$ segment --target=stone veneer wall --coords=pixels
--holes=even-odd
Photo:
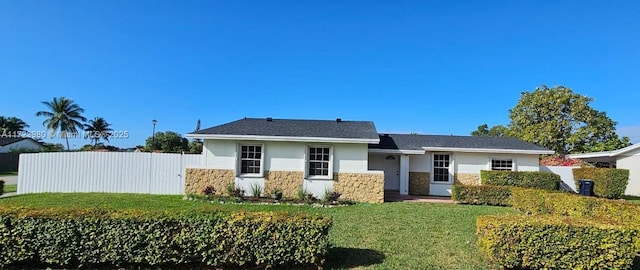
[[[456,184],[471,185],[476,185],[474,186],[480,185],[480,176],[479,174],[467,173],[456,173],[454,179],[454,183]]]
[[[334,173],[334,182],[333,187],[334,191],[342,193],[341,199],[350,200],[360,202],[365,202],[380,203],[384,202],[384,173]]]
[[[227,186],[235,181],[234,170],[211,169],[193,168],[186,168],[185,185],[185,194],[203,194],[203,190],[208,186],[212,185],[215,189],[215,194],[224,194]]]
[[[278,188],[282,190],[284,197],[295,197],[299,189],[301,189],[303,182],[303,172],[299,171],[265,171],[264,188],[265,194],[269,194],[274,188]]]
[[[425,195],[423,196],[429,195],[430,176],[430,172],[409,172],[409,194],[412,195]]]

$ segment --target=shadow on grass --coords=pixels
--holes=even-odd
[[[328,269],[342,269],[368,266],[382,263],[386,256],[381,252],[370,249],[349,248],[337,247],[331,247],[329,252],[325,266]]]
[[[633,270],[640,270],[640,255],[637,255],[634,260],[631,268]]]

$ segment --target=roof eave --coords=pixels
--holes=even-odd
[[[567,155],[569,158],[576,159],[597,158],[606,157],[612,157],[616,155],[614,152],[591,152],[593,153],[589,153],[573,154]]]
[[[515,154],[530,154],[534,155],[550,154],[554,154],[555,152],[551,150],[536,150],[514,149],[500,149],[478,148],[465,148],[443,147],[421,147],[426,151],[431,151],[454,152],[479,153],[492,153]]]
[[[341,143],[358,143],[375,144],[379,143],[379,139],[353,138],[343,138],[321,137],[310,137],[288,136],[272,136],[250,135],[239,135],[217,134],[204,134],[190,133],[185,135],[185,137],[190,138],[210,139],[225,140],[235,140],[258,141],[284,141],[307,142]]]
[[[412,154],[416,155],[425,154],[425,150],[413,150],[393,149],[387,149],[373,148],[369,148],[368,152],[371,153],[393,154]]]

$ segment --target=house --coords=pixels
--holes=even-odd
[[[0,153],[7,153],[13,151],[22,150],[39,151],[43,149],[44,147],[42,144],[30,138],[18,137],[0,137]]]
[[[230,182],[247,191],[254,185],[260,185],[267,193],[274,188],[281,188],[286,196],[294,196],[301,187],[319,197],[328,189],[342,193],[342,198],[358,201],[383,202],[385,192],[419,195],[450,196],[453,183],[480,184],[480,170],[539,171],[539,155],[554,153],[548,149],[512,138],[502,138],[436,135],[400,134],[379,134],[372,121],[304,120],[261,118],[245,118],[239,120],[187,134],[186,137],[203,139],[202,168],[187,168],[185,180],[185,193],[201,193],[206,186],[212,186],[220,193]]]
[[[640,196],[640,144],[635,144],[624,148],[613,151],[598,152],[567,155],[569,158],[578,159],[588,162],[597,162],[609,164],[609,167],[629,170],[629,181],[624,194],[629,195]]]

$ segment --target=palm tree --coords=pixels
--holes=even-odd
[[[65,138],[67,146],[67,150],[69,150],[69,143],[68,141],[69,133],[74,134],[78,134],[78,128],[82,129],[84,127],[83,123],[87,119],[81,115],[84,111],[78,104],[74,103],[72,99],[68,99],[64,97],[57,98],[55,96],[52,101],[44,101],[40,103],[44,104],[50,111],[38,111],[35,116],[42,116],[49,117],[43,122],[43,126],[55,133],[59,128],[61,132],[61,136]]]
[[[15,132],[24,131],[26,127],[30,127],[24,121],[16,117],[10,117],[0,116],[0,130],[3,132]]]
[[[108,138],[110,135],[109,131],[114,131],[109,127],[111,126],[104,118],[100,117],[96,117],[92,120],[89,120],[89,124],[84,124],[84,129],[87,133],[84,137],[89,137],[93,142],[93,147],[95,150],[95,147],[100,140],[100,139],[104,139],[105,141],[109,142]]]

